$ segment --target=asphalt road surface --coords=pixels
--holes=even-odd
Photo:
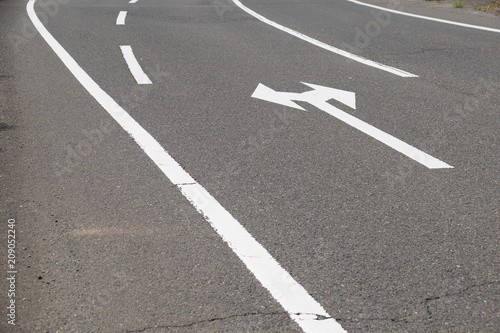
[[[241,0],[58,0],[0,0],[1,276],[1,332],[499,332],[500,322],[500,19],[494,15],[436,8],[423,2],[368,0],[373,7],[343,0]]]

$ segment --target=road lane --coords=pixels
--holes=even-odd
[[[122,108],[90,78],[43,25],[34,10],[35,1],[30,1],[27,6],[28,15],[40,34],[75,77],[89,93],[137,143],[172,183],[178,187],[183,194],[222,238],[258,280],[282,306],[292,319],[306,332],[345,332],[339,324],[325,311],[323,307],[308,294],[306,290],[291,277],[268,252],[264,247],[255,240],[227,210],[223,207],[173,159],[155,139],[147,132]],[[126,61],[139,84],[151,83],[148,78],[145,83],[144,74],[135,59],[130,46],[121,46]]]
[[[131,113],[209,192],[213,194],[348,331],[425,331],[442,329],[446,322],[455,327],[479,331],[494,327],[498,268],[498,189],[494,175],[499,164],[495,126],[498,122],[495,67],[481,79],[482,70],[465,79],[473,70],[463,62],[464,72],[444,70],[445,56],[437,60],[424,56],[415,66],[425,77],[410,82],[342,60],[271,29],[234,8],[222,12],[219,7],[184,3],[137,2],[134,15],[127,18],[127,31],[112,31],[119,5],[92,8],[81,2],[66,6],[48,25],[50,30],[107,92],[130,108]],[[128,152],[133,143],[116,134],[109,136],[110,151],[122,152],[109,168],[110,179],[120,175],[121,195],[100,204],[102,196],[85,200],[85,207],[67,217],[107,214],[118,231],[135,224],[114,217],[126,196],[136,203],[118,215],[129,221],[165,221],[151,233],[171,233],[172,225],[182,223],[168,239],[174,242],[168,251],[160,240],[151,245],[145,237],[139,244],[141,262],[146,262],[156,247],[162,253],[177,253],[176,246],[193,255],[203,250],[205,264],[184,284],[170,277],[180,271],[183,279],[199,262],[187,254],[177,261],[158,252],[148,266],[155,273],[147,278],[154,297],[139,298],[140,305],[153,301],[154,306],[139,309],[139,315],[123,322],[129,328],[199,322],[197,329],[270,331],[295,329],[272,303],[265,314],[257,308],[268,301],[237,262],[226,259],[228,251],[195,213],[188,219],[177,210],[187,208],[168,191],[169,205],[163,202],[165,186],[157,183],[153,170],[138,156],[131,159]],[[455,165],[455,169],[435,172],[407,162],[318,110],[303,111],[263,104],[249,97],[260,81],[280,91],[302,91],[301,80],[356,92],[359,104],[353,115],[421,146]],[[142,277],[134,261],[122,259],[134,252],[131,244],[120,257],[120,236],[115,236],[110,259],[95,268],[86,263],[82,284],[94,275],[102,282],[82,298],[87,305],[107,283],[124,280],[127,287]],[[141,51],[141,63],[147,72],[156,73],[158,84],[139,90],[121,60],[119,46],[126,43]],[[114,292],[107,299],[120,301],[109,313],[98,317],[98,324],[112,325],[136,309],[123,303],[144,290],[134,285],[119,297]],[[97,108],[81,112],[75,107],[88,99],[79,93],[74,99],[75,109],[67,116],[68,106],[44,107],[45,116],[53,109],[77,130],[100,112]],[[82,162],[76,163],[62,185],[75,191],[86,184],[74,172],[91,175],[108,164],[103,161],[94,167]],[[225,288],[192,287],[206,273],[215,284],[239,278],[233,291],[252,283],[251,291],[227,298]],[[207,244],[192,249],[189,232],[180,231],[193,223],[202,230],[197,237]],[[468,58],[471,51],[487,42],[483,40],[457,42],[457,49],[469,44],[457,62]],[[100,228],[84,228],[85,219],[76,218],[81,227],[75,235],[97,235]],[[58,202],[63,207],[80,205],[85,192],[71,201],[66,194]],[[86,261],[100,253],[68,246]],[[63,143],[52,160],[65,162],[68,154]],[[420,30],[420,44],[432,43],[429,31]],[[49,314],[58,318],[69,317],[71,313],[57,308]],[[105,267],[121,268],[106,279]],[[234,266],[227,280],[218,273]],[[246,327],[236,326],[246,315],[250,321]],[[64,296],[55,283],[51,295]],[[326,26],[332,22],[316,18],[315,24]],[[147,202],[154,202],[155,211],[145,211]],[[223,255],[223,262],[215,266],[213,258]],[[358,24],[371,21],[369,11]],[[53,91],[67,91],[63,82]],[[385,53],[398,50],[388,43]],[[101,15],[110,19],[108,23],[99,23]],[[234,319],[208,322],[213,317]],[[144,191],[132,195],[134,186]],[[161,272],[170,271],[163,282]],[[169,288],[174,289],[168,295],[160,296]],[[61,70],[52,58],[52,68]],[[56,242],[58,253],[65,248]],[[60,320],[51,327],[63,327]],[[52,126],[45,120],[41,128]]]
[[[15,167],[7,173],[9,184],[6,211],[18,217],[21,249],[19,260],[21,271],[19,285],[23,298],[18,298],[18,326],[20,330],[31,331],[37,329],[111,332],[152,329],[156,326],[181,330],[268,330],[276,325],[292,332],[300,330],[277,305],[270,304],[268,297],[258,284],[246,283],[240,271],[245,269],[213,232],[200,215],[196,213],[174,187],[163,181],[155,167],[146,161],[134,142],[117,128],[73,78],[56,63],[52,62],[53,53],[42,40],[35,39],[14,56],[7,55],[9,68],[17,77],[13,102],[7,106],[20,110],[17,126],[23,129],[10,135],[19,135],[21,144],[11,154],[17,156]],[[19,54],[37,55],[27,64],[20,60]],[[18,11],[8,11],[16,19],[22,17]],[[246,299],[248,293],[255,302],[251,306]],[[2,320],[2,331],[9,329]],[[132,172],[137,167],[142,175]],[[59,98],[62,91],[66,99]],[[61,175],[59,167],[66,169]],[[20,10],[25,13],[25,3]]]

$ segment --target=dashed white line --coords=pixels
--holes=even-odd
[[[171,182],[177,186],[182,193],[205,218],[258,280],[282,306],[292,319],[307,333],[317,333],[325,332],[342,333],[346,332],[306,290],[285,270],[279,264],[268,252],[231,214],[181,167],[145,129],[137,122],[87,74],[41,23],[34,10],[35,0],[30,0],[27,5],[28,15],[39,33],[80,83],[124,130],[128,132],[131,136]]]
[[[491,28],[458,22],[435,18],[421,15],[413,14],[405,12],[395,10],[384,7],[368,4],[355,0],[346,0],[348,1],[360,5],[378,9],[394,13],[411,17],[443,23],[453,25],[464,27],[471,28],[493,32],[500,33],[500,29]]]
[[[122,52],[125,60],[133,76],[138,84],[153,84],[149,78],[142,69],[135,56],[130,45],[125,45],[120,47]]]
[[[139,1],[137,0],[130,0],[129,3],[133,4]]]
[[[363,64],[386,71],[387,72],[403,77],[419,77],[417,75],[389,66],[373,61],[332,46],[303,34],[299,32],[286,27],[268,19],[250,9],[237,0],[232,0],[236,5],[249,14],[261,21],[278,29],[294,36],[319,47],[334,53],[348,58]]]
[[[116,23],[116,25],[125,25],[125,19],[127,15],[127,11],[120,11],[117,18]]]

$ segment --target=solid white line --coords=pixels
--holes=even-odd
[[[232,215],[228,212],[169,155],[153,137],[120,106],[88,75],[57,41],[43,25],[36,15],[34,8],[35,0],[30,0],[27,5],[28,15],[40,34],[81,84],[96,100],[138,144],[173,184],[175,184],[199,212],[203,212],[206,219],[259,281],[284,308],[292,319],[307,333],[325,332],[346,332],[342,328],[304,288],[293,279],[279,264],[244,228]]]
[[[474,25],[452,21],[441,19],[425,16],[414,14],[409,13],[395,10],[384,7],[368,4],[355,0],[347,0],[348,1],[360,5],[378,9],[398,14],[426,20],[434,21],[442,23],[454,25],[464,27],[471,28],[493,32],[500,33],[500,29],[496,29],[487,27]]]
[[[265,248],[252,237],[237,220],[218,203],[199,183],[192,185],[179,185],[182,192],[193,204],[244,263],[247,267],[261,283],[283,307],[305,332],[346,332],[324,309],[320,304],[311,297],[305,289],[290,276],[268,252]],[[317,315],[327,317],[321,321]]]
[[[238,0],[232,0],[236,5],[246,12],[263,22],[289,34],[324,49],[334,53],[348,58],[363,64],[403,77],[417,77],[419,76],[408,72],[389,66],[373,61],[337,48],[305,35],[299,32],[286,27],[268,19],[246,7]]]
[[[125,19],[127,15],[127,11],[120,11],[117,18],[116,23],[116,25],[125,25]]]
[[[127,45],[123,45],[125,46],[120,46],[122,52],[125,60],[133,76],[136,80],[138,84],[152,84],[151,80],[148,77],[144,72],[141,67],[133,53],[131,46]]]

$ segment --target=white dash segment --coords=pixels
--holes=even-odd
[[[129,3],[134,4],[138,2],[138,0],[130,0]]]
[[[453,21],[441,19],[420,15],[404,12],[388,8],[370,4],[364,3],[360,1],[354,0],[347,0],[347,1],[360,5],[378,9],[381,10],[402,15],[426,20],[433,21],[446,24],[481,30],[493,32],[500,33],[500,29],[491,28],[487,27],[469,24]]]
[[[125,19],[127,15],[127,11],[120,11],[117,18],[116,23],[116,25],[125,25]]]
[[[282,306],[292,319],[307,333],[342,333],[346,332],[302,286],[285,270],[279,264],[260,243],[255,240],[249,232],[228,212],[167,153],[159,143],[86,73],[71,56],[48,31],[37,16],[34,9],[35,0],[30,0],[27,5],[28,16],[40,34],[81,84],[122,128],[131,136],[172,183],[176,185],[187,199],[194,205],[196,209],[204,214],[206,219],[259,281]]]
[[[348,58],[355,61],[402,77],[417,77],[419,76],[381,63],[370,60],[335,47],[310,37],[297,31],[293,30],[268,19],[250,9],[237,0],[232,0],[236,5],[246,12],[259,20],[280,30],[319,47],[331,52]]]
[[[149,78],[146,74],[142,69],[135,56],[130,45],[124,45],[120,47],[122,52],[125,60],[133,76],[138,84],[153,84]]]

